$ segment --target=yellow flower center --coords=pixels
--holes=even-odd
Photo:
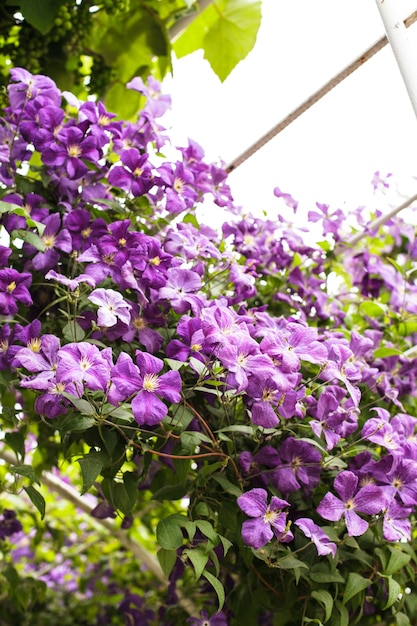
[[[9,346],[9,343],[7,339],[0,341],[0,353],[5,352],[6,352]]]
[[[56,239],[54,235],[50,234],[51,235],[44,235],[42,238],[43,243],[44,243],[46,249],[50,249],[54,246]]]
[[[155,258],[150,259],[150,263],[155,266],[159,266],[161,262],[161,260],[159,256],[153,257]]]
[[[80,368],[85,371],[86,371],[91,368],[91,362],[86,357],[82,357],[82,358],[80,361]]]
[[[69,145],[67,149],[67,152],[70,157],[79,157],[82,153],[82,151],[79,145]]]
[[[194,352],[200,351],[202,349],[202,345],[198,343],[191,345],[191,350]]]
[[[183,180],[179,178],[175,178],[173,185],[174,190],[178,193],[182,193],[185,184]]]
[[[89,226],[81,231],[81,234],[84,239],[88,238],[91,235],[92,231],[92,230]]]
[[[12,293],[16,288],[17,286],[15,281],[11,281],[13,282],[9,283],[6,289],[8,293]]]
[[[159,376],[155,374],[145,374],[143,382],[143,388],[147,391],[153,392],[157,390],[159,386]]]
[[[32,352],[37,353],[40,351],[41,347],[41,339],[37,338],[33,338],[28,342],[27,346]]]
[[[264,515],[263,514],[263,519],[264,523],[268,523],[270,524],[274,522],[277,518],[280,512],[276,511],[272,511],[270,510],[270,506],[268,506],[266,511]]]

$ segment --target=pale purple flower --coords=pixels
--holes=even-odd
[[[112,383],[108,397],[110,402],[116,405],[133,396],[131,403],[133,415],[138,424],[156,425],[168,414],[168,408],[161,398],[171,403],[178,403],[181,398],[181,379],[178,371],[170,371],[164,374],[160,374],[163,364],[162,360],[149,354],[136,350],[136,365],[127,353],[122,352],[111,372],[111,379]]]
[[[88,297],[88,299],[99,307],[97,315],[98,319],[98,325],[104,327],[110,327],[115,325],[118,320],[126,324],[130,324],[130,313],[131,305],[127,302],[126,302],[121,294],[112,289],[97,288]]]
[[[198,303],[200,299],[194,295],[201,287],[201,279],[199,275],[192,270],[174,267],[170,267],[167,272],[167,278],[165,286],[159,290],[159,299],[169,301],[171,306],[176,313],[184,313]],[[203,303],[201,300],[199,309]]]
[[[253,519],[246,520],[242,526],[242,538],[245,544],[256,549],[262,548],[265,545],[275,536],[279,539],[285,534],[287,521],[287,513],[282,510],[290,505],[288,502],[273,495],[268,505],[268,495],[265,489],[259,488],[254,488],[237,498],[237,503],[241,510]]]
[[[413,509],[402,506],[396,501],[392,500],[384,513],[383,520],[383,536],[388,541],[405,541],[409,542],[411,539],[411,522],[409,517]]]
[[[330,540],[328,536],[321,527],[316,524],[309,518],[300,518],[293,522],[307,537],[311,539],[316,546],[318,554],[321,556],[331,554],[334,558],[336,554],[337,548],[336,544]]]
[[[390,415],[386,409],[380,408],[375,408],[373,409],[378,415],[378,417],[367,419],[362,429],[361,435],[363,439],[365,439],[390,450],[398,450],[400,447],[400,440],[399,436],[395,431],[389,421]]]
[[[95,282],[93,278],[89,275],[85,274],[81,274],[77,277],[71,279],[67,277],[62,274],[58,273],[54,270],[50,270],[45,276],[45,279],[50,280],[55,280],[59,283],[69,287],[72,292],[79,287],[81,283],[85,282],[92,287],[95,287]]]
[[[110,372],[111,362],[110,358],[111,348],[107,348],[101,352],[95,345],[85,342],[80,342],[76,343],[69,343],[59,350],[56,377],[57,382],[74,382],[79,390],[83,390],[78,387],[77,383],[81,383],[90,390],[99,390],[106,391],[110,382]]]
[[[338,521],[344,516],[349,536],[358,536],[364,534],[369,526],[368,522],[361,518],[356,512],[373,515],[379,513],[385,508],[386,500],[382,489],[370,483],[357,491],[359,477],[350,471],[343,471],[334,479],[334,487],[340,498],[329,492],[325,496],[317,508],[317,512],[325,519],[333,521]]]

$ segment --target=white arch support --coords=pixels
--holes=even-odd
[[[409,40],[407,31],[403,19],[399,13],[400,3],[396,0],[376,0],[377,5],[386,31],[387,38],[390,44],[398,65],[411,101],[414,111],[417,117],[417,60]]]

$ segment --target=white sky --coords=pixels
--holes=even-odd
[[[185,145],[188,136],[202,144],[208,159],[231,161],[269,130],[304,100],[369,47],[385,32],[375,0],[262,0],[263,18],[255,48],[222,84],[215,75],[200,51],[174,62],[174,76],[163,88],[173,96],[173,135],[177,144]],[[231,174],[229,179],[236,202],[257,215],[264,209],[273,214],[282,206],[272,193],[275,186],[294,196],[307,211],[316,201],[329,203],[335,208],[377,204],[370,182],[375,171],[394,174],[400,191],[406,196],[417,192],[416,166],[417,138],[417,122],[392,51],[388,45],[374,57]],[[417,71],[417,24],[407,30]],[[405,17],[417,8],[417,0],[397,0]]]

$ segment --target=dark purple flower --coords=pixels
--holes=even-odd
[[[20,302],[26,306],[30,306],[33,302],[28,289],[32,281],[32,275],[28,273],[20,273],[16,270],[11,268],[0,269],[0,315],[14,315],[18,310],[18,303]]]
[[[61,222],[60,217],[58,213],[52,213],[44,221],[45,229],[41,238],[46,250],[37,252],[31,262],[33,267],[37,270],[41,270],[46,271],[53,268],[57,263],[60,257],[60,252],[70,253],[72,250],[72,239],[68,230],[64,229],[60,230]],[[25,246],[25,250],[33,250],[32,246]]]
[[[319,481],[321,472],[321,453],[311,444],[305,441],[301,441],[293,437],[288,437],[281,445],[278,450],[280,462],[273,473],[272,478],[273,484],[285,495],[297,490],[302,489],[304,493],[311,494],[312,490],[316,487]]]
[[[69,124],[61,129],[57,134],[56,141],[49,144],[44,149],[42,153],[42,159],[45,164],[57,168],[64,167],[64,170],[70,180],[77,180],[83,177],[87,173],[88,169],[83,160],[84,159],[96,164],[101,157],[101,151],[98,150],[96,139],[92,136],[86,137],[82,129],[74,125]]]
[[[254,488],[240,496],[236,501],[241,510],[254,519],[246,520],[242,526],[242,537],[245,544],[256,549],[263,548],[275,535],[279,540],[286,531],[287,513],[282,510],[290,505],[288,502],[273,495],[268,505],[268,495],[265,489],[259,488]]]
[[[5,508],[0,519],[0,540],[4,540],[6,537],[10,537],[14,534],[22,531],[22,526],[20,522],[16,517],[16,512]]]
[[[223,612],[218,612],[214,614],[209,618],[208,612],[203,610],[201,613],[201,618],[191,617],[187,619],[187,623],[191,626],[228,626],[228,622],[226,617]]]
[[[325,496],[317,508],[317,512],[325,519],[333,521],[338,521],[344,516],[349,536],[359,536],[366,532],[369,526],[368,522],[361,518],[355,511],[372,515],[380,512],[386,507],[386,498],[382,489],[375,485],[369,484],[358,490],[358,477],[350,471],[343,471],[334,479],[334,487],[340,497],[339,499],[329,491]]]
[[[137,148],[131,148],[121,153],[120,158],[123,165],[115,165],[110,171],[108,177],[109,184],[129,192],[136,197],[146,194],[154,185],[153,173],[148,158],[148,154],[141,154]]]

